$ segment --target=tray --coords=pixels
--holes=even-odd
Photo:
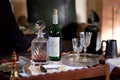
[[[72,53],[64,55],[62,60],[63,62],[63,64],[70,66],[80,67],[81,66],[86,67],[87,66],[91,66],[95,65],[99,63],[99,55],[92,54],[88,53],[84,54],[86,53],[82,53],[78,54],[73,52]],[[83,59],[85,58],[85,55],[87,60]]]
[[[2,63],[0,66],[0,71],[7,72],[9,72],[13,70],[13,63],[12,62],[8,62],[6,63]],[[22,67],[17,61],[17,67],[16,65],[18,72],[21,67]]]

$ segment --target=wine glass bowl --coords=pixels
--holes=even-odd
[[[81,60],[80,59],[80,52],[81,52],[83,47],[82,47],[81,43],[81,39],[79,38],[72,38],[72,44],[74,52],[74,59],[72,60],[77,61]],[[77,52],[77,57],[76,55]]]
[[[84,54],[83,62],[87,62],[88,61],[85,53],[86,53],[87,49],[87,48],[90,44],[92,35],[92,32],[80,32],[80,38],[82,39],[82,43]]]
[[[90,44],[92,35],[92,32],[85,32],[84,37],[83,48],[84,46],[84,53],[86,53],[87,49],[87,48]]]
[[[78,53],[82,51],[82,47],[81,42],[79,38],[73,38],[72,40],[72,44],[74,52],[77,52]]]

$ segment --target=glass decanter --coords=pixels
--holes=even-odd
[[[39,30],[37,34],[37,38],[35,38],[32,42],[31,51],[32,49],[32,55],[31,56],[32,60],[32,64],[35,65],[47,64],[48,62],[48,51],[47,53],[48,42],[47,38],[44,37],[45,32],[44,34],[43,30],[45,29],[46,25],[44,21],[40,20],[35,23],[35,28],[37,28]]]

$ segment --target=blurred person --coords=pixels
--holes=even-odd
[[[31,51],[31,42],[34,37],[31,39],[28,38],[19,28],[19,26],[17,22],[13,13],[13,8],[12,10],[11,4],[9,0],[0,0],[0,29],[1,27],[0,32],[0,38],[1,36],[0,41],[0,54],[9,53],[13,53],[14,51],[17,52],[22,52]],[[63,45],[63,51],[65,51],[65,47]],[[47,37],[48,37],[47,33],[46,36]]]
[[[17,22],[19,26],[19,29],[22,30],[25,35],[30,34],[34,34],[34,30],[32,29],[33,25],[32,28],[29,22],[28,23],[26,16],[25,15],[21,15],[20,17],[19,15]]]
[[[101,27],[100,18],[96,11],[91,9],[88,11],[88,23],[93,25],[95,29],[96,26],[97,32],[97,41],[96,46],[97,44],[96,49],[96,51],[99,51],[101,47],[101,42],[100,35],[101,37],[100,31],[101,33]]]
[[[80,32],[84,32],[85,31],[85,27],[86,28],[91,24],[85,23],[78,23],[78,25],[76,33],[76,37],[80,38],[78,37],[80,37]]]
[[[0,29],[1,27],[0,32],[0,38],[1,36],[0,41],[0,54],[8,53],[12,53],[14,51],[29,51],[30,49],[31,44],[31,40],[30,40],[25,36],[21,30],[19,30],[19,27],[17,23],[14,15],[12,9],[11,5],[9,0],[0,0]]]
[[[97,12],[91,9],[88,11],[88,23],[92,24],[99,28],[100,30],[100,19],[97,13],[95,13]]]
[[[20,17],[19,15],[17,22],[19,26],[19,29],[23,32],[25,36],[27,36],[28,39],[32,41],[35,37],[36,39],[37,34],[36,36],[35,32],[33,28],[35,26],[31,26],[31,24],[27,21],[27,17],[25,15],[21,15]]]
[[[23,27],[28,28],[30,24],[27,20],[26,16],[24,15],[20,15],[22,16],[19,16],[17,21],[20,27]]]

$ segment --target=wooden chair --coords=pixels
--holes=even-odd
[[[26,77],[25,77],[20,80],[77,80],[91,78],[104,76],[107,78],[104,80],[110,80],[110,78],[109,65],[105,64],[106,65],[101,65],[94,67],[87,68],[81,69],[72,70],[59,72],[58,74],[58,72],[52,73],[48,73],[44,75],[42,75],[32,76],[28,78]]]

